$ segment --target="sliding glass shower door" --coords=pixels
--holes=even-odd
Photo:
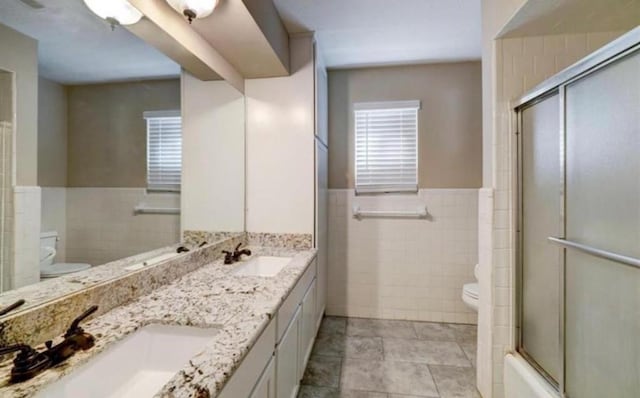
[[[561,249],[547,243],[547,236],[560,236],[563,232],[561,220],[561,182],[559,96],[556,92],[521,110],[522,128],[520,133],[523,150],[520,157],[521,184],[521,226],[520,281],[521,315],[520,352],[530,360],[555,385],[559,379],[560,367],[559,320],[559,301],[561,262]]]
[[[597,249],[638,259],[640,258],[640,53],[636,52],[568,85],[566,89],[566,240]],[[569,248],[566,252],[566,283],[565,294],[566,388],[568,396],[577,398],[616,397],[640,397],[640,268]]]
[[[601,53],[578,64],[575,70],[552,78],[548,88],[524,98],[516,109],[519,123],[518,150],[519,185],[518,260],[519,336],[518,351],[568,398],[640,398],[640,28]]]

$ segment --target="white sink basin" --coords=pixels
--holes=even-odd
[[[181,253],[172,252],[171,253],[167,253],[159,255],[137,263],[124,267],[125,270],[132,271],[138,270],[143,268],[147,266],[154,265],[163,261],[179,256]]]
[[[210,339],[217,333],[218,329],[204,329],[192,327],[150,325],[139,330],[100,354],[86,364],[69,375],[62,378],[41,392],[37,397],[55,398],[60,397],[125,398],[139,398],[152,397],[181,369],[186,365],[189,359],[201,351]]]
[[[242,276],[253,276],[272,277],[276,275],[291,261],[291,257],[258,256],[250,259],[236,268],[233,272],[235,275]]]

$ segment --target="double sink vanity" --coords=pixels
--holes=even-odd
[[[316,250],[301,246],[265,247],[238,237],[191,250],[183,256],[173,256],[118,278],[103,282],[114,293],[130,282],[126,280],[138,274],[154,280],[154,272],[179,276],[166,278],[170,283],[157,286],[148,292],[111,309],[107,303],[105,310],[81,322],[83,330],[95,338],[94,347],[78,351],[65,361],[23,382],[11,382],[10,376],[14,363],[8,355],[0,366],[0,396],[15,397],[216,397],[291,397],[296,393],[324,311],[324,296],[316,286],[323,273],[317,269]],[[252,256],[244,256],[234,264],[225,264],[221,248],[238,246],[238,241],[249,244]],[[57,307],[74,308],[74,295],[84,295],[82,291],[46,304],[54,314]],[[181,274],[179,260],[199,263],[189,272]]]
[[[326,305],[328,242],[328,116],[326,71],[312,32],[290,37],[272,0],[222,2],[210,16],[191,22],[164,1],[66,1],[38,2],[37,10],[21,1],[0,1],[0,48],[10,56],[0,58],[0,168],[14,177],[0,183],[0,354],[0,397],[39,397],[150,397],[199,398],[294,397]],[[138,15],[128,25],[95,10],[112,7]]]

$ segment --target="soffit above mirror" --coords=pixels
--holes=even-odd
[[[194,20],[192,24],[193,28],[222,55],[246,78],[256,78],[284,76],[289,74],[289,53],[288,34],[272,1],[268,0],[227,0],[220,1],[212,15],[206,18]]]

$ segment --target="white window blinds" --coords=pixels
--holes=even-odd
[[[420,107],[420,101],[403,101],[401,102],[380,102],[358,103],[354,104],[355,120],[355,177],[356,192],[360,193],[375,192],[395,192],[418,191],[418,111]]]
[[[163,190],[176,191],[180,190],[181,180],[182,152],[182,132],[180,111],[152,111],[143,113],[147,124],[147,183],[148,189],[155,190]]]

